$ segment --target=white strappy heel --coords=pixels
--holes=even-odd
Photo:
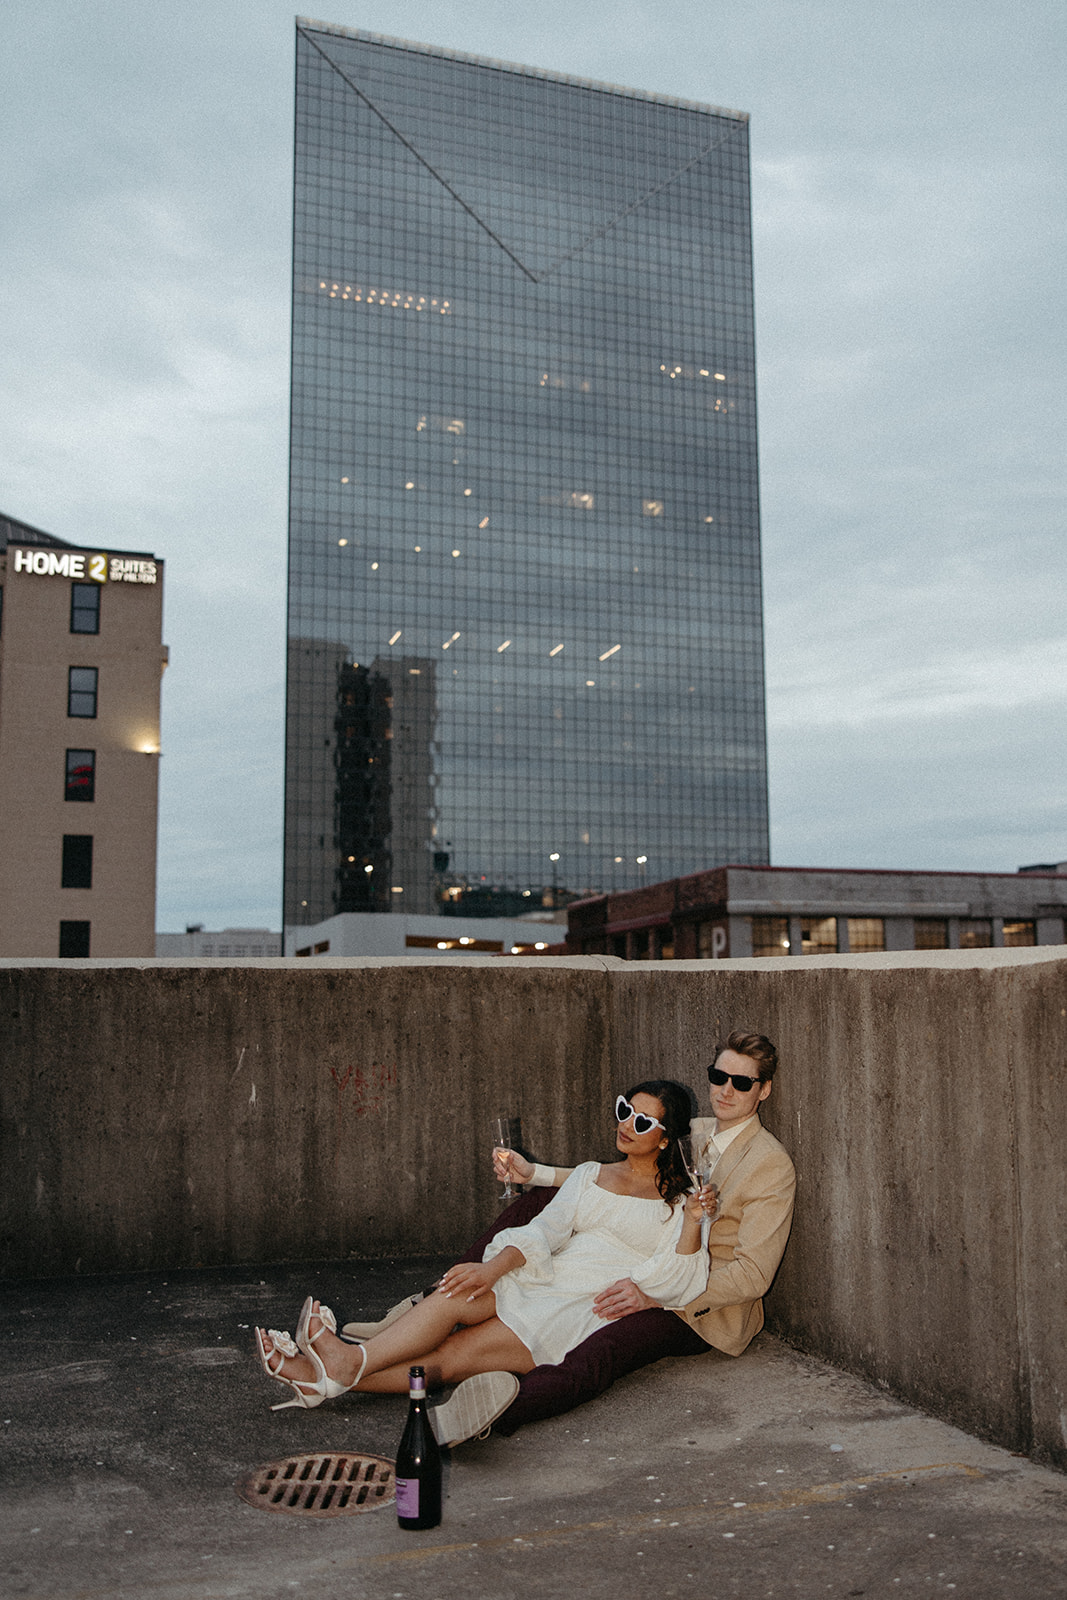
[[[330,1377],[313,1344],[325,1327],[334,1332],[336,1325],[335,1318],[328,1307],[322,1306],[318,1314],[322,1327],[312,1338],[307,1331],[313,1304],[310,1296],[302,1309],[296,1343],[286,1331],[256,1329],[257,1350],[261,1364],[268,1376],[285,1384],[293,1390],[294,1398],[271,1407],[272,1411],[296,1407],[313,1410],[327,1399],[336,1398],[357,1386],[367,1364],[367,1351],[363,1345],[363,1359],[356,1377],[349,1385],[343,1385]],[[302,1353],[310,1359],[319,1376],[314,1380],[302,1380],[289,1377],[280,1369],[283,1358],[293,1358]],[[270,1350],[266,1348],[265,1339],[270,1341]]]
[[[349,1384],[342,1384],[330,1376],[314,1345],[324,1330],[336,1334],[337,1325],[335,1316],[329,1307],[320,1303],[318,1311],[314,1311],[314,1299],[309,1296],[302,1307],[295,1337],[299,1349],[311,1360],[319,1375],[313,1390],[316,1397],[311,1403],[320,1404],[322,1400],[337,1398],[357,1387],[365,1371],[368,1359],[367,1347],[359,1341],[354,1341],[362,1351],[362,1361],[355,1377]],[[315,1314],[321,1323],[319,1329],[313,1336],[309,1332],[310,1319]]]

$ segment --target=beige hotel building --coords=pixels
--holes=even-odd
[[[0,814],[4,821],[4,847],[0,855],[0,957],[152,957],[155,952],[155,900],[161,676],[168,652],[161,642],[163,563],[148,553],[75,546],[0,514]]]

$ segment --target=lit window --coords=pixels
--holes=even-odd
[[[558,643],[549,653],[550,658],[554,657],[564,650],[564,643]]]
[[[389,637],[388,642],[390,646],[395,644],[402,636],[402,630],[398,629]]]
[[[837,918],[832,916],[823,918],[801,919],[802,954],[818,954],[837,953]]]
[[[621,644],[615,644],[598,656],[598,660],[602,662],[608,659],[618,652],[621,648]]]
[[[1004,947],[1026,947],[1036,945],[1036,931],[1035,922],[1031,920],[1021,921],[1012,921],[1004,920],[1003,925]]]
[[[651,517],[658,517],[662,515],[664,510],[664,501],[653,499],[646,499],[642,501],[642,509],[643,515]]]
[[[859,918],[849,917],[848,922],[849,951],[856,953],[868,951],[880,951],[885,949],[885,935],[884,918]]]

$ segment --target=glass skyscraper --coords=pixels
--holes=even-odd
[[[308,923],[348,910],[514,914],[586,890],[625,889],[728,862],[767,863],[768,836],[747,117],[741,114],[301,20],[297,27],[285,923]]]

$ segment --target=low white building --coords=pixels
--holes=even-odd
[[[537,955],[547,952],[551,944],[561,946],[565,934],[564,913],[560,913],[560,922],[536,919],[507,919],[347,912],[335,915],[315,925],[286,927],[283,952],[288,956],[313,957],[332,956],[450,956],[476,953]]]

